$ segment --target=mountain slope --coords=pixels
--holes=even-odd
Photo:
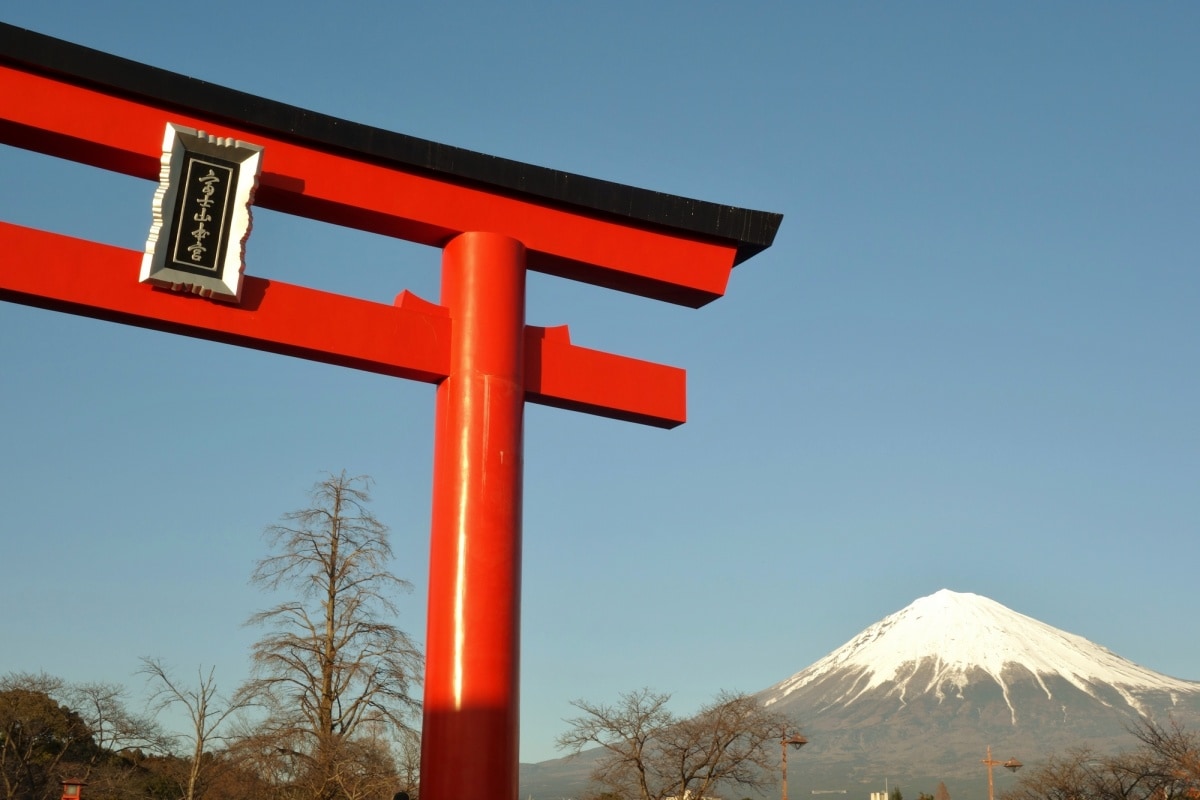
[[[1170,716],[1191,725],[1200,722],[1200,683],[1173,678],[1145,669],[1086,639],[1049,626],[981,596],[941,590],[876,623],[811,666],[759,694],[763,701],[798,718],[812,744],[802,754],[815,779],[836,784],[883,783],[884,778],[931,781],[960,779],[974,783],[987,778],[979,764],[988,745],[998,754],[1032,763],[1050,754],[1085,745],[1104,753],[1131,746],[1128,727],[1143,717],[1164,721]]]
[[[840,648],[766,693],[763,701],[769,705],[829,675],[856,676],[843,694],[829,698],[830,705],[850,706],[858,697],[885,686],[903,703],[906,695],[932,694],[943,701],[948,691],[957,695],[982,672],[1000,686],[1007,700],[1012,673],[1033,681],[1053,700],[1051,688],[1040,676],[1059,677],[1082,692],[1106,703],[1102,696],[1114,691],[1127,706],[1141,714],[1153,711],[1138,699],[1147,693],[1186,694],[1200,692],[1200,684],[1176,679],[1145,669],[1084,638],[1063,631],[1016,612],[983,596],[941,590],[876,623]],[[1016,724],[1017,709],[1009,702],[1012,723]]]

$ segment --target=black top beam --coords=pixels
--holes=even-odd
[[[153,67],[0,22],[0,62],[21,65],[45,74],[68,77],[72,82],[97,87],[126,96],[140,98],[333,149],[347,151],[372,160],[496,190],[685,233],[735,242],[738,264],[770,246],[782,221],[782,214],[738,208],[652,191],[497,157],[331,117]]]

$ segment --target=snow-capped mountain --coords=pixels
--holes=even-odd
[[[1166,676],[1139,666],[1082,637],[1059,630],[978,595],[941,590],[883,619],[806,669],[760,693],[764,703],[786,711],[798,720],[811,741],[801,757],[824,782],[867,783],[918,775],[927,780],[986,778],[980,763],[989,744],[1001,759],[1015,757],[1029,764],[1053,753],[1084,745],[1101,752],[1131,747],[1128,727],[1144,716],[1165,722],[1170,716],[1186,724],[1200,722],[1200,683]]]
[[[833,675],[854,673],[856,677],[841,694],[828,696],[828,707],[844,706],[880,687],[903,703],[906,696],[931,693],[941,701],[949,695],[960,697],[963,689],[982,672],[1002,689],[1013,724],[1017,724],[1017,710],[1009,700],[1010,683],[1020,678],[1032,679],[1051,700],[1054,694],[1041,676],[1059,677],[1086,694],[1101,700],[1106,688],[1119,695],[1137,713],[1151,713],[1139,698],[1147,694],[1200,693],[1200,683],[1176,679],[1145,669],[1080,636],[1064,632],[979,595],[941,590],[874,624],[845,645],[766,693],[763,701],[769,705],[786,699],[789,694]]]

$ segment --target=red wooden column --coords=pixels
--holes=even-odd
[[[452,333],[449,375],[438,386],[434,463],[431,556],[427,637],[421,791],[427,800],[516,800],[518,790],[520,566],[523,451],[525,250],[521,242],[502,234],[470,232],[458,235],[444,248],[441,304],[450,311]]]

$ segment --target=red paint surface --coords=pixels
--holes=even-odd
[[[449,375],[451,322],[447,309],[404,292],[392,306],[246,275],[241,305],[218,303],[137,283],[142,253],[0,222],[0,300],[13,302],[258,349],[433,384]],[[686,420],[686,379],[685,370],[572,345],[565,327],[547,329],[531,326],[525,329],[526,366],[525,377],[526,399],[532,402],[665,428],[675,427]]]
[[[158,180],[164,126],[167,121],[264,146],[263,171],[255,205],[439,247],[458,234],[469,231],[502,231],[526,244],[530,269],[686,305],[701,305],[723,295],[736,257],[736,245],[637,226],[596,213],[587,214],[514,195],[501,194],[320,149],[160,107],[0,66],[0,142],[151,180]]]
[[[519,627],[524,369],[524,248],[517,240],[495,233],[467,233],[452,240],[443,251],[442,300],[453,320],[450,375],[438,387],[434,467],[430,584],[427,633],[421,792],[429,798],[516,798],[518,789]]]

